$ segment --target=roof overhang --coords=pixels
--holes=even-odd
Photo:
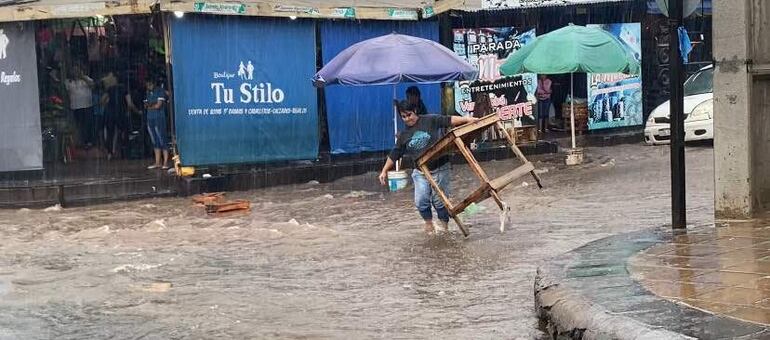
[[[583,5],[603,3],[607,3],[630,2],[635,0],[481,0],[480,8],[484,10],[511,9],[534,8],[543,7],[566,6]]]
[[[138,14],[145,14],[151,12],[151,6],[156,2],[153,0],[113,0],[105,1],[83,0],[30,0],[14,1],[0,1],[0,22],[38,20],[68,18],[90,17],[100,15],[104,16],[113,15]]]

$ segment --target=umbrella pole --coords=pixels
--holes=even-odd
[[[398,110],[396,105],[393,105],[394,117],[393,116],[394,126],[394,146],[397,141],[398,131],[397,127],[398,115]],[[400,171],[401,160],[396,160],[395,163],[396,171]],[[394,84],[392,87],[393,97],[394,102],[396,99],[396,87]]]
[[[571,127],[571,141],[572,149],[576,148],[575,126],[574,107],[574,99],[575,101],[574,94],[574,73],[570,73],[571,91],[570,113]]]

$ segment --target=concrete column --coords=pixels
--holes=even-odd
[[[748,218],[753,214],[752,175],[751,100],[752,95],[751,77],[747,69],[747,61],[750,57],[749,29],[750,21],[749,14],[750,0],[713,0],[713,39],[715,66],[714,89],[714,146],[715,168],[715,210],[718,218]]]
[[[770,206],[770,40],[768,36],[770,32],[770,1],[764,0],[751,0],[749,31],[749,73],[751,84],[751,108],[750,112],[751,120],[751,132],[750,136],[752,149],[751,161],[752,207],[755,213],[767,211]]]

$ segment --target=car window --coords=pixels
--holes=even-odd
[[[700,94],[709,93],[713,92],[713,68],[709,68],[698,72],[694,74],[687,79],[684,84],[684,95],[687,96]]]

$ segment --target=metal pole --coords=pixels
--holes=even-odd
[[[683,7],[682,0],[669,0],[669,34],[670,40],[669,45],[671,82],[670,97],[670,116],[671,140],[670,144],[672,215],[672,228],[677,229],[686,228],[686,195],[684,130],[683,97],[683,67],[679,47],[679,40],[678,29],[682,24],[683,18]]]
[[[393,105],[394,117],[394,138],[395,142],[393,143],[397,142],[398,133],[398,129],[397,124],[399,113],[398,114],[398,109],[396,105]],[[396,99],[396,86],[395,83],[392,87],[393,97],[394,102]],[[400,171],[400,165],[401,161],[396,159],[395,164],[396,171]]]
[[[571,134],[571,143],[573,151],[576,147],[575,127],[574,106],[574,100],[575,102],[574,93],[574,73],[570,74],[571,87],[570,98],[571,96],[570,106]]]

